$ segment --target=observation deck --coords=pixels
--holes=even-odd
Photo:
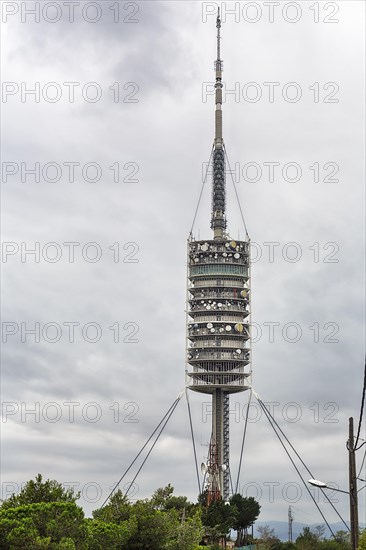
[[[188,245],[187,348],[187,367],[188,385],[191,390],[206,393],[212,393],[218,388],[230,394],[246,390],[249,386],[247,379],[251,373],[250,306],[250,253],[248,241],[219,240],[217,239],[201,241],[189,240]]]

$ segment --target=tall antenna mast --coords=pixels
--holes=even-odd
[[[226,199],[225,178],[225,156],[223,146],[222,94],[222,79],[223,63],[221,59],[220,46],[221,39],[220,32],[221,27],[220,10],[218,7],[218,13],[216,21],[217,35],[217,58],[215,62],[215,71],[216,75],[215,90],[215,132],[213,158],[213,182],[211,227],[214,232],[214,239],[222,239],[227,225],[225,214]]]

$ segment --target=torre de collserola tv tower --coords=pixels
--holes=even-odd
[[[212,429],[207,462],[202,464],[202,470],[205,475],[208,503],[222,498],[228,500],[230,491],[229,399],[231,394],[244,391],[250,387],[251,365],[250,324],[250,260],[249,239],[243,241],[233,240],[227,232],[225,171],[226,155],[223,137],[222,102],[222,77],[223,65],[220,52],[220,38],[221,20],[219,11],[216,22],[217,32],[217,59],[215,63],[216,82],[215,87],[215,135],[211,157],[213,165],[211,229],[213,230],[213,238],[206,240],[195,240],[191,232],[188,241],[187,328],[187,360],[186,371],[188,388],[194,391],[212,395]]]

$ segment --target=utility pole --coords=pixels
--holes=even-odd
[[[291,506],[289,506],[288,513],[288,538],[289,542],[292,542],[293,540],[293,532],[292,530],[293,516],[291,508]]]
[[[358,546],[359,531],[358,518],[358,507],[357,484],[357,479],[355,458],[354,435],[353,418],[349,417],[349,438],[347,444],[349,455],[349,484],[350,506],[350,516],[351,538],[351,542],[352,550],[357,550]]]

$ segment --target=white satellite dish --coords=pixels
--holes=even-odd
[[[224,473],[227,469],[227,466],[224,464],[222,466],[221,464],[221,469]]]
[[[207,465],[205,463],[201,463],[201,472],[203,475],[206,474],[207,470]]]

